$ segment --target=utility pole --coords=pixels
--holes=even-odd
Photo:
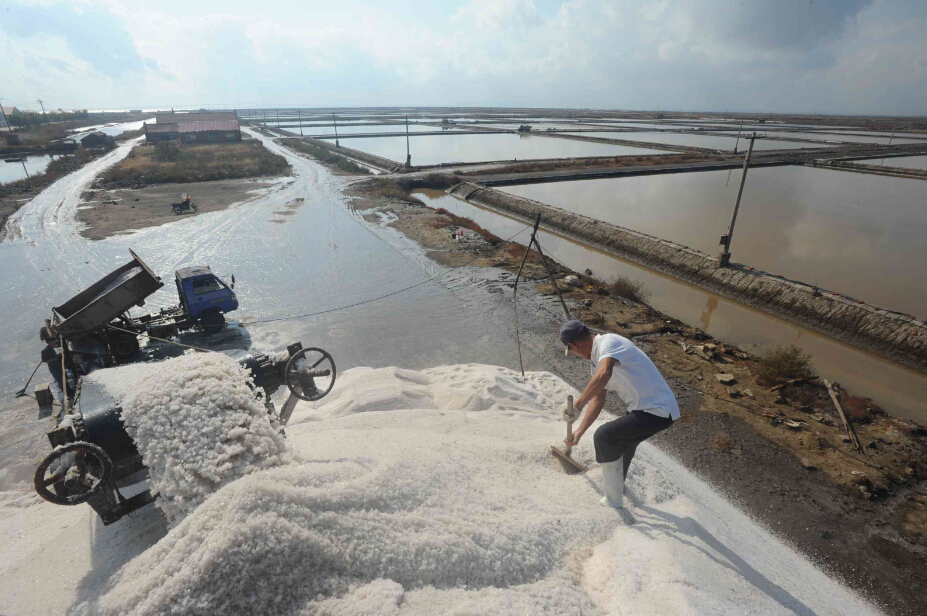
[[[337,131],[337,123],[335,114],[333,112],[333,121],[336,140],[336,147],[340,147]]]
[[[2,106],[2,99],[0,99],[0,113],[3,117],[6,124],[9,130],[10,134],[13,134],[13,131],[9,121]]]
[[[44,108],[44,104],[42,99],[38,99],[38,101],[42,109],[42,111],[43,117],[46,113]]]
[[[407,152],[406,167],[409,168],[411,167],[411,160],[409,140],[409,130],[408,115],[405,116],[406,126],[407,148]]]
[[[747,152],[745,158],[740,186],[729,226],[728,232],[721,236],[720,245],[724,245],[724,250],[719,256],[719,265],[722,267],[727,267],[730,260],[730,245],[745,183],[749,164],[755,140],[757,137],[755,131],[751,136],[750,144]]]
[[[299,127],[300,129],[300,135],[303,136],[302,124],[301,123],[301,113],[299,109],[297,109]]]

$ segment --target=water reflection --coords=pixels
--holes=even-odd
[[[0,163],[0,184],[12,182],[44,172],[52,160],[59,157],[58,155],[31,155],[22,157],[21,161],[19,160],[20,156],[7,155],[9,158]]]
[[[485,134],[412,136],[410,147],[413,165],[432,165],[455,162],[461,163],[501,160],[515,160],[596,156],[642,155],[658,153],[656,150],[555,138],[538,135],[498,134]],[[396,161],[405,161],[406,145],[405,139],[389,137],[375,138],[354,138],[344,144],[349,147]]]
[[[919,316],[927,316],[927,285],[915,284],[927,269],[927,252],[922,249],[927,230],[927,210],[923,206],[924,185],[923,180],[885,177],[803,167],[751,168],[731,247],[734,260],[781,275],[845,293],[872,303]],[[740,180],[740,170],[734,170],[728,183],[728,171],[607,179],[505,187],[501,190],[716,254],[719,237],[728,224]]]
[[[611,281],[621,274],[642,281],[651,295],[649,303],[662,312],[703,330],[718,338],[756,352],[779,345],[795,344],[812,355],[816,368],[823,377],[840,382],[858,394],[871,397],[879,404],[903,417],[927,423],[927,376],[915,372],[812,331],[695,287],[657,272],[617,258],[553,233],[540,231],[538,236],[546,254],[577,271],[591,269],[595,276],[605,281]],[[501,237],[508,237],[524,227],[524,223],[514,220],[447,195],[442,191],[420,190],[414,194],[433,207],[442,207],[455,214],[471,218],[481,226]]]

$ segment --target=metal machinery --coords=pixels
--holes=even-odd
[[[122,408],[102,386],[94,387],[92,382],[84,382],[78,392],[75,408],[59,426],[47,434],[53,450],[39,465],[33,478],[36,490],[43,499],[59,505],[74,505],[86,502],[98,513],[105,525],[118,521],[122,517],[152,502],[156,497],[148,489],[128,498],[122,496],[120,489],[143,481],[148,475],[136,445],[127,431],[121,417]],[[298,342],[289,346],[285,357],[272,358],[260,353],[237,351],[231,355],[250,372],[254,385],[256,399],[262,399],[273,421],[282,432],[298,400],[317,401],[329,393],[335,382],[336,370],[333,359],[329,353],[317,348],[305,348]],[[282,385],[286,385],[291,393],[278,414],[269,398]]]
[[[239,308],[234,289],[234,275],[231,286],[214,274],[208,266],[187,267],[176,271],[175,280],[180,301],[179,305],[161,310],[157,313],[134,317],[129,315],[130,308],[143,306],[147,298],[163,286],[161,279],[130,249],[133,259],[112,272],[53,310],[52,319],[47,321],[42,335],[66,341],[65,352],[78,374],[87,374],[93,369],[127,362],[139,349],[138,337],[141,333],[164,339],[186,330],[197,329],[210,333],[221,330],[225,323],[224,314]]]

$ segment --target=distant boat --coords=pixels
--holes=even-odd
[[[8,159],[4,159],[4,162],[9,163],[18,162],[22,162],[26,159],[22,158],[10,158]]]

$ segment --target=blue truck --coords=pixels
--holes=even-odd
[[[225,314],[235,311],[239,305],[234,289],[234,275],[229,283],[213,273],[208,266],[194,266],[175,270],[175,281],[180,304],[156,312],[142,315],[131,315],[130,309],[143,306],[146,299],[164,285],[161,279],[131,250],[132,259],[52,311],[52,318],[47,320],[41,332],[43,339],[49,337],[66,342],[65,350],[78,374],[87,374],[91,369],[129,362],[140,349],[139,336],[147,336],[156,339],[168,339],[184,331],[197,330],[210,334],[222,330],[225,325]]]

